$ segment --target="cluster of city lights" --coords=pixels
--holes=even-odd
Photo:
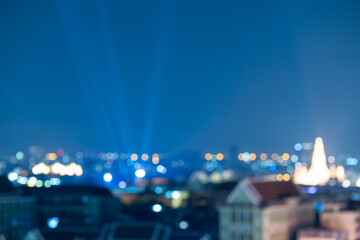
[[[266,160],[270,159],[266,153],[262,153],[258,156],[254,153],[245,152],[243,153],[239,153],[237,158],[241,161],[248,162],[256,160],[257,159]],[[298,156],[296,155],[289,156],[291,155],[287,153],[284,153],[280,155],[276,153],[274,153],[269,156],[272,160],[281,162],[282,161],[287,161],[290,159],[294,162],[298,161]],[[205,159],[208,161],[215,160],[222,161],[224,158],[224,154],[220,153],[215,154],[207,153],[205,155]]]
[[[20,176],[15,172],[10,172],[8,175],[8,177],[9,181],[14,182],[16,182],[15,181],[21,185],[26,185],[29,187],[39,187],[37,188],[44,187],[49,188],[52,186],[57,186],[61,184],[61,180],[58,178],[52,178],[48,180],[42,181],[44,180],[37,179],[37,178],[33,176],[29,178],[20,175]]]
[[[152,163],[156,165],[157,164],[160,162],[160,158],[159,154],[155,153],[154,153],[151,158],[152,159]],[[148,154],[145,153],[141,155],[141,159],[144,161],[148,161],[150,157]],[[136,153],[132,153],[134,154],[131,154],[130,159],[133,161],[137,161],[139,158],[137,154]]]
[[[159,164],[161,157],[159,154],[155,153],[151,155],[144,153],[140,155],[133,153],[131,154],[121,153],[119,157],[119,154],[115,152],[114,153],[108,152],[110,153],[100,153],[98,154],[99,158],[104,159],[104,160],[107,159],[115,160],[119,158],[123,160],[127,160],[126,159],[136,162],[135,161],[141,160],[146,162],[147,161],[151,159],[151,162],[156,165],[157,164]]]
[[[54,163],[53,165],[49,166],[42,162],[34,166],[32,169],[33,174],[37,175],[41,174],[45,174],[46,175],[51,173],[57,175],[64,176],[66,175],[71,176],[75,176],[73,175],[79,176],[83,175],[83,170],[81,166],[75,163],[70,163],[69,165],[65,165],[60,163]]]
[[[208,153],[205,154],[205,159],[209,161],[211,160],[215,160],[222,161],[224,159],[224,155],[221,153],[214,154]]]
[[[291,177],[290,176],[289,174],[282,174],[284,175],[280,174],[277,174],[276,176],[276,180],[279,181],[289,181]]]

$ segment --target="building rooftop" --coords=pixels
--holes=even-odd
[[[281,200],[288,197],[299,197],[302,195],[300,191],[293,182],[289,181],[273,181],[255,178],[247,178],[240,182],[239,182],[230,194],[227,199],[227,204],[232,204],[245,203],[257,205],[274,200]]]
[[[33,194],[40,195],[57,195],[61,194],[62,196],[65,195],[78,195],[99,196],[112,196],[111,192],[107,189],[102,187],[90,186],[68,186],[65,185],[61,186],[54,186],[50,188],[32,188],[24,187],[23,190],[23,195],[35,195]]]
[[[285,197],[296,196],[300,196],[301,194],[293,182],[287,181],[288,182],[281,181],[283,182],[273,181],[254,181],[253,180],[252,185],[261,196],[262,200],[268,200],[279,199]]]

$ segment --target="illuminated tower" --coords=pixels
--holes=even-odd
[[[308,186],[309,185],[323,185],[327,183],[329,181],[330,177],[330,171],[327,165],[326,157],[324,147],[323,141],[319,136],[317,139],[316,137],[312,158],[311,165],[308,172],[307,177]]]

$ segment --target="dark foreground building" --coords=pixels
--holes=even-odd
[[[36,210],[36,198],[33,196],[21,196],[15,189],[12,185],[8,178],[4,176],[0,176],[0,235],[7,239],[18,240],[22,239],[29,230],[35,227],[37,223]]]
[[[57,186],[49,188],[23,188],[23,196],[36,196],[38,208],[37,215],[39,220],[38,227],[47,227],[51,229],[71,227],[102,227],[104,223],[113,221],[116,217],[119,211],[120,204],[118,199],[114,198],[109,190],[105,188],[88,186]]]

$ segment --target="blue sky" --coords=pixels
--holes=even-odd
[[[360,5],[358,1],[177,1],[6,1],[0,1],[0,126],[0,149],[4,152],[26,148],[31,145],[41,145],[51,149],[62,147],[66,149],[95,149],[105,151],[146,152],[170,152],[186,149],[215,152],[227,152],[232,145],[238,146],[239,151],[289,152],[296,142],[312,141],[318,136],[322,136],[328,153],[360,153]]]

